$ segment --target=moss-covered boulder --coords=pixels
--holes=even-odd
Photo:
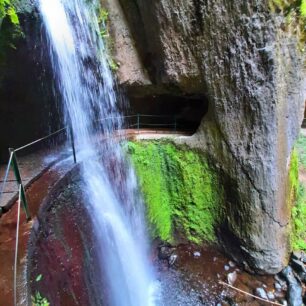
[[[220,224],[222,217],[222,206],[224,202],[222,183],[216,170],[205,156],[197,151],[191,150],[184,146],[179,147],[168,141],[145,141],[143,142],[128,142],[128,151],[136,170],[147,207],[148,218],[150,222],[152,236],[161,238],[162,240],[172,242],[178,239],[184,239],[195,243],[210,242],[216,242],[216,230]]]

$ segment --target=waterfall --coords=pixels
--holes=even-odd
[[[89,2],[85,0],[39,0],[39,7],[45,26],[50,46],[50,54],[54,71],[63,99],[65,119],[67,124],[71,125],[78,150],[82,156],[81,172],[86,188],[86,202],[91,217],[100,254],[99,262],[102,267],[96,271],[103,271],[106,275],[109,288],[109,304],[116,306],[146,306],[155,305],[154,296],[154,277],[147,257],[148,245],[146,238],[143,205],[137,189],[137,184],[134,172],[124,157],[117,139],[111,138],[112,132],[122,126],[123,122],[120,118],[119,101],[114,90],[114,80],[108,64],[106,48],[101,36],[94,1]],[[100,118],[109,118],[104,121]]]

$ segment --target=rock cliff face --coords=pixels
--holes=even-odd
[[[302,121],[305,92],[305,75],[303,69],[304,60],[297,47],[297,38],[284,29],[284,18],[269,11],[268,1],[188,0],[158,0],[154,1],[136,0],[132,1],[124,0],[109,1],[104,0],[104,5],[108,6],[111,19],[120,16],[122,29],[118,32],[118,25],[112,24],[116,58],[121,64],[118,74],[119,80],[131,95],[159,92],[174,92],[184,94],[201,93],[209,98],[209,110],[194,136],[177,140],[199,149],[210,156],[226,175],[224,182],[226,193],[225,213],[227,217],[219,233],[225,248],[234,258],[257,272],[276,273],[287,263],[290,246],[289,240],[291,203],[288,177],[290,166],[290,155]],[[133,43],[132,51],[127,49],[127,39]],[[130,58],[138,63],[129,66]]]
[[[55,130],[60,124],[60,111],[58,94],[56,93],[50,61],[48,55],[47,44],[45,38],[41,22],[32,0],[23,0],[18,8],[20,24],[23,34],[16,35],[16,30],[9,20],[5,19],[1,25],[0,34],[0,126],[1,133],[0,140],[0,162],[7,162],[8,158],[8,147],[16,148],[43,136]]]

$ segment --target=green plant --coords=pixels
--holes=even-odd
[[[106,9],[102,8],[100,8],[98,18],[98,22],[101,26],[101,24],[105,26],[104,27],[106,26],[106,21],[107,23],[109,13],[108,12]]]
[[[293,203],[295,200],[297,196],[299,188],[299,177],[298,179],[299,171],[298,153],[296,149],[297,148],[294,148],[291,155],[290,165],[289,176],[290,199],[290,203]]]
[[[306,18],[306,0],[302,0],[300,7],[300,13],[303,18]]]
[[[24,36],[19,23],[19,19],[16,10],[15,5],[17,5],[17,0],[0,0],[0,66],[5,64],[6,56],[8,48],[16,49],[16,44],[19,39]]]
[[[291,201],[295,203],[294,207],[292,209],[292,231],[291,238],[292,248],[295,250],[302,250],[306,251],[306,192],[305,187],[302,182],[298,182],[298,170],[306,169],[306,136],[300,135],[295,147],[291,156],[290,170],[289,174],[291,191]]]
[[[306,0],[269,0],[270,7],[273,12],[280,11],[286,18],[286,24],[287,30],[289,30],[293,33],[299,38],[300,44],[300,48],[303,52],[305,49],[304,45],[306,41]]]
[[[297,196],[297,200],[295,205],[292,210],[293,226],[292,244],[292,248],[295,250],[302,250],[306,251],[306,194],[305,187],[301,185],[300,185]]]
[[[109,26],[108,22],[109,18],[109,12],[104,8],[100,6],[99,6],[97,10],[98,22],[100,30],[100,35],[105,43],[107,55],[107,61],[109,66],[112,71],[114,71],[118,70],[119,66],[113,58],[112,56],[113,50],[113,45],[109,32]]]
[[[192,242],[199,243],[206,241],[212,242],[216,240],[215,229],[221,219],[221,208],[223,201],[223,190],[217,172],[210,166],[208,161],[203,154],[186,148],[182,146],[178,147],[171,143],[166,141],[147,141],[143,142],[129,142],[127,147],[138,176],[140,185],[147,205],[147,213],[151,226],[151,232],[153,237],[159,237],[163,240],[172,242],[175,238],[175,234],[182,236]]]
[[[50,306],[50,304],[47,299],[41,296],[40,292],[36,291],[35,295],[33,296],[32,297],[32,305],[35,306]]]
[[[3,19],[7,16],[8,16],[12,24],[17,25],[19,25],[19,19],[14,6],[11,1],[12,0],[0,0],[0,26],[1,26]]]

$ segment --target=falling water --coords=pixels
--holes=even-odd
[[[66,122],[72,126],[77,146],[83,156],[82,169],[82,177],[86,185],[86,198],[87,204],[95,231],[99,249],[101,270],[106,274],[110,292],[110,304],[116,306],[145,306],[154,305],[154,279],[146,256],[147,248],[142,203],[138,196],[136,180],[133,171],[124,158],[119,145],[115,139],[99,139],[99,135],[111,135],[114,130],[121,127],[122,123],[118,109],[118,99],[114,90],[114,81],[108,63],[105,46],[101,36],[93,1],[89,4],[84,0],[39,0],[40,11],[43,18],[50,44],[50,53],[54,70],[63,98]]]

